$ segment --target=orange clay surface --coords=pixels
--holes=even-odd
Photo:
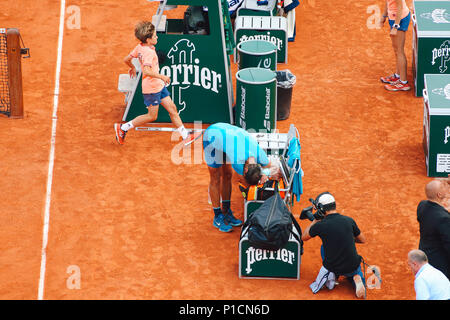
[[[156,4],[143,0],[81,0],[75,3],[81,10],[81,29],[65,28],[64,35],[47,253],[44,299],[355,299],[350,283],[343,281],[332,291],[324,290],[313,296],[308,286],[314,280],[321,265],[320,240],[315,238],[305,243],[300,280],[243,280],[238,278],[238,251],[239,229],[227,234],[221,233],[212,225],[213,212],[207,201],[208,171],[205,164],[173,164],[170,154],[179,141],[171,141],[171,133],[131,131],[124,146],[116,144],[112,123],[121,121],[124,110],[124,95],[117,90],[118,75],[128,71],[122,60],[135,45],[134,26],[137,21],[150,18],[156,11]],[[280,132],[286,132],[292,122],[300,130],[304,193],[293,209],[295,217],[309,204],[307,199],[325,191],[334,193],[340,213],[353,217],[366,237],[367,243],[356,246],[368,263],[379,266],[383,279],[380,289],[368,290],[367,299],[414,299],[413,276],[405,262],[408,251],[418,246],[419,231],[416,219],[416,206],[423,197],[424,186],[430,179],[426,175],[422,141],[423,100],[410,92],[393,93],[385,90],[378,78],[396,70],[387,25],[382,29],[368,28],[367,21],[373,13],[367,13],[367,7],[376,4],[381,8],[385,1],[332,1],[304,0],[296,10],[297,38],[288,45],[289,64],[279,64],[278,69],[290,69],[297,77],[289,119],[277,123]],[[31,59],[23,60],[24,118],[19,121],[0,116],[0,250],[0,299],[36,299],[38,295],[47,179],[50,149],[60,4],[57,0],[31,1],[1,0],[0,27],[18,27],[26,44],[31,50]],[[81,289],[68,289],[69,266],[78,266],[81,273]],[[239,218],[243,219],[243,199],[233,184],[232,207]],[[411,68],[411,25],[407,34],[408,80],[413,83]],[[299,221],[304,230],[310,221]],[[238,69],[232,64],[233,76]]]

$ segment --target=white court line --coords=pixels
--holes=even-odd
[[[58,38],[57,61],[56,67],[55,82],[53,106],[52,122],[51,143],[47,181],[45,208],[42,243],[40,275],[38,293],[38,300],[43,300],[44,296],[44,289],[46,270],[46,255],[48,240],[50,214],[51,194],[52,189],[53,173],[55,153],[56,128],[57,126],[57,115],[59,99],[60,78],[63,38],[65,18],[65,7],[66,5],[65,0],[61,0],[60,9],[59,35]]]

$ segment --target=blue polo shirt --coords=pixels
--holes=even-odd
[[[255,158],[257,163],[264,167],[269,164],[269,159],[264,151],[253,137],[251,137],[247,131],[239,127],[225,123],[217,123],[208,127],[203,134],[203,144],[205,160],[208,165],[212,167],[220,167],[223,163],[225,159],[223,154],[225,154],[226,160],[238,174],[243,175],[245,162],[251,157]]]

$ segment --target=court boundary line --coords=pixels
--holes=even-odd
[[[60,5],[59,33],[58,38],[57,59],[55,77],[55,84],[53,102],[52,125],[49,158],[49,162],[47,178],[46,195],[44,215],[43,234],[42,240],[41,261],[38,294],[38,300],[44,300],[44,294],[46,270],[47,250],[50,216],[51,196],[53,180],[53,174],[55,154],[56,131],[57,123],[57,114],[59,102],[60,82],[63,40],[65,17],[66,0],[61,0]]]

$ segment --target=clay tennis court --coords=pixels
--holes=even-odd
[[[315,238],[305,243],[299,280],[238,279],[238,229],[228,234],[219,232],[212,225],[212,210],[207,201],[208,171],[205,164],[175,164],[170,161],[172,149],[177,143],[168,132],[130,132],[125,145],[121,146],[115,141],[113,123],[121,121],[124,110],[124,95],[117,90],[118,75],[128,71],[122,60],[136,44],[133,32],[137,21],[152,18],[157,5],[148,1],[84,0],[67,2],[65,6],[76,5],[81,9],[81,29],[64,28],[57,116],[53,116],[60,16],[60,1],[3,0],[0,12],[0,27],[18,28],[32,57],[22,61],[25,118],[15,120],[0,116],[0,200],[1,204],[0,225],[0,299],[37,299],[40,291],[43,299],[280,299],[285,300],[354,299],[354,290],[344,279],[332,292],[325,289],[314,296],[309,288],[321,266],[320,239]],[[394,58],[387,29],[368,29],[367,21],[373,13],[368,13],[367,8],[372,5],[384,6],[383,0],[355,2],[304,0],[296,10],[297,34],[295,41],[288,44],[289,63],[277,69],[288,69],[297,76],[289,119],[276,123],[280,132],[287,132],[290,124],[295,124],[300,134],[304,192],[301,201],[293,207],[295,218],[309,203],[307,199],[327,190],[335,196],[339,212],[353,217],[366,237],[367,243],[356,247],[367,263],[379,266],[383,281],[380,289],[367,290],[367,299],[414,299],[413,276],[406,263],[407,251],[418,247],[419,228],[416,219],[416,206],[424,196],[424,185],[428,182],[422,144],[423,99],[414,97],[413,91],[396,93],[386,91],[378,78],[394,71]],[[232,205],[237,217],[243,218],[243,200],[236,183],[233,187]],[[81,288],[70,289],[67,284],[72,266],[79,267]],[[407,34],[408,80],[413,83],[411,71],[411,25]],[[48,246],[42,251],[47,202],[49,201]],[[48,200],[49,156],[54,145],[51,195]],[[55,140],[52,145],[52,123],[57,120]],[[303,230],[310,222],[301,220]],[[41,267],[45,255],[44,279]],[[238,70],[233,63],[232,75]]]

